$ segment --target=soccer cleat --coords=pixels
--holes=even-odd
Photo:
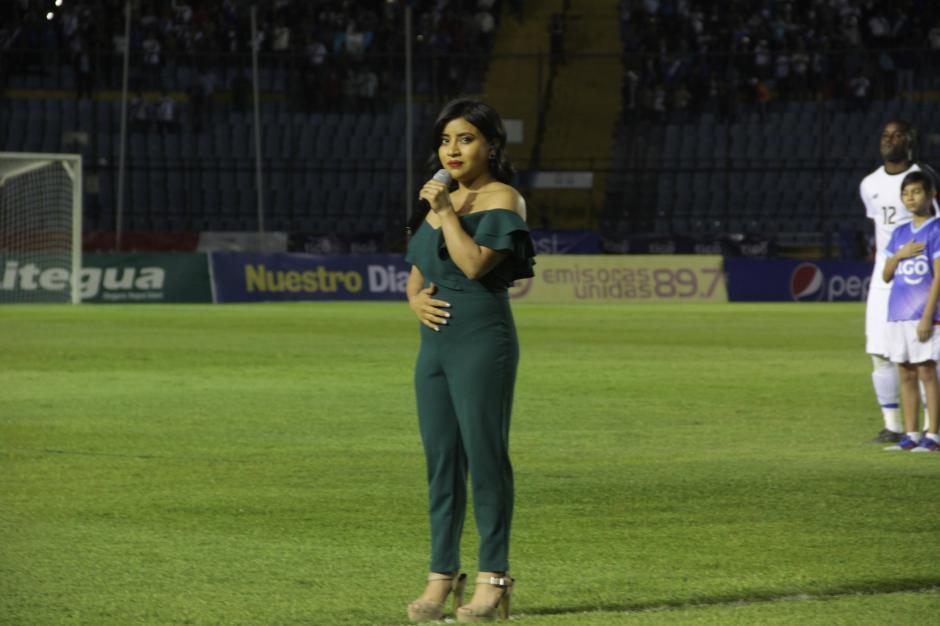
[[[896,443],[900,441],[902,437],[901,433],[884,428],[880,432],[875,438],[871,440],[871,443]]]
[[[887,451],[910,451],[914,449],[918,446],[918,442],[915,441],[906,434],[901,437],[897,444],[883,448]]]
[[[925,436],[920,442],[911,452],[940,452],[940,446],[937,442],[930,438]]]

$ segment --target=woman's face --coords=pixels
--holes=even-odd
[[[438,150],[438,155],[441,163],[456,180],[463,181],[473,180],[484,174],[489,174],[489,158],[492,150],[483,134],[473,125],[463,118],[455,118],[446,124],[441,135]]]

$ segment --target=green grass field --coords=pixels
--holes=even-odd
[[[405,623],[405,605],[421,591],[428,561],[424,471],[411,384],[418,325],[404,304],[323,303],[294,305],[1,307],[0,320],[0,625],[392,625]],[[516,306],[522,353],[512,434],[517,497],[513,542],[514,622],[531,626],[625,624],[935,624],[940,608],[940,455],[891,454],[865,442],[882,427],[869,382],[870,363],[863,351],[863,307],[858,304],[695,306]],[[464,540],[465,570],[475,572],[476,537],[471,518]]]

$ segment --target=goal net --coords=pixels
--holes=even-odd
[[[0,303],[80,302],[79,283],[81,267],[81,213],[82,181],[81,156],[69,154],[0,153]]]

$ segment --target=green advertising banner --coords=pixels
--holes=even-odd
[[[212,303],[212,293],[207,256],[203,253],[85,253],[83,257],[83,265],[80,277],[80,292],[83,303]]]
[[[140,303],[155,302],[178,303],[209,303],[213,302],[207,255],[203,253],[84,253],[83,266],[78,277],[81,300],[85,303]],[[0,301],[21,302],[67,302],[72,278],[70,269],[60,256],[37,253],[24,254],[9,253],[0,255]]]

